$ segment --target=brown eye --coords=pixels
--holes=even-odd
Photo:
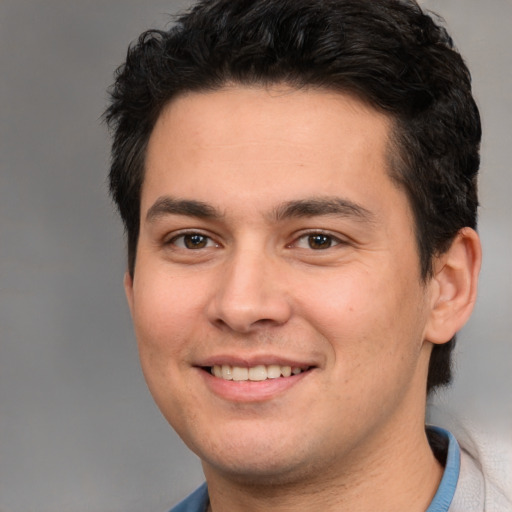
[[[175,237],[169,241],[169,244],[178,248],[182,249],[193,250],[197,250],[210,247],[215,247],[217,246],[211,238],[207,236],[200,233],[189,233],[187,234],[183,234]]]
[[[330,248],[333,244],[333,237],[323,234],[312,234],[307,237],[308,244],[311,249],[318,250],[326,249]]]
[[[339,245],[345,243],[337,237],[326,233],[318,232],[312,232],[301,236],[291,245],[297,248],[317,251],[326,250]]]
[[[205,236],[200,234],[192,234],[188,235],[184,235],[183,240],[184,246],[188,249],[200,249],[206,247],[209,239]]]

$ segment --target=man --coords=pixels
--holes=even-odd
[[[449,432],[424,426],[427,393],[450,381],[450,356],[456,333],[472,313],[482,252],[476,228],[478,152],[481,132],[478,111],[471,94],[470,74],[447,33],[411,1],[385,0],[202,0],[169,30],[143,33],[118,72],[106,118],[114,132],[110,185],[128,234],[128,264],[125,286],[138,341],[142,366],[150,391],[164,416],[202,462],[207,482],[173,511],[317,510],[322,511],[463,511],[500,510],[480,488],[483,475]]]

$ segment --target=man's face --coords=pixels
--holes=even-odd
[[[387,163],[389,119],[350,96],[322,91],[231,87],[215,92],[190,94],[176,99],[163,111],[150,138],[141,203],[141,225],[134,279],[125,279],[145,377],[160,410],[192,450],[202,458],[206,471],[280,481],[323,470],[341,471],[372,453],[386,440],[403,433],[402,425],[422,428],[425,387],[430,344],[423,341],[430,311],[429,286],[421,282],[412,214],[405,193],[389,179]]]

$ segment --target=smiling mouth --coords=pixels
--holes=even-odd
[[[288,366],[272,365],[258,365],[251,367],[243,367],[228,365],[215,365],[205,369],[218,379],[237,381],[262,381],[289,377],[293,375],[298,375],[312,368],[308,367],[304,368]]]

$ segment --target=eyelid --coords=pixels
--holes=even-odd
[[[348,240],[344,237],[338,234],[334,234],[329,231],[321,229],[310,229],[306,231],[302,231],[295,235],[294,240],[287,247],[297,247],[298,242],[303,239],[307,237],[317,235],[321,235],[326,236],[332,239],[333,243],[329,248],[338,246],[339,245],[344,245],[348,244]],[[321,249],[316,251],[321,252]],[[310,251],[314,249],[309,248]]]
[[[176,240],[181,239],[188,235],[198,235],[204,237],[208,239],[208,245],[204,248],[208,248],[212,247],[211,243],[213,243],[215,247],[219,247],[222,245],[210,234],[206,233],[200,229],[186,229],[175,232],[173,232],[164,237],[163,242],[163,246],[173,246],[179,248],[177,249],[191,250],[176,244]]]

